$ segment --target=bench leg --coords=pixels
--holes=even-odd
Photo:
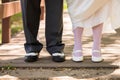
[[[9,43],[10,41],[11,36],[10,23],[10,17],[2,19],[2,43]]]
[[[41,6],[41,13],[40,20],[44,20],[44,6]]]

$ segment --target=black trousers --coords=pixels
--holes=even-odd
[[[45,30],[46,44],[47,48],[46,46],[47,51],[51,54],[55,52],[59,52],[63,51],[64,47],[64,44],[62,42],[63,23],[63,0],[45,0],[46,16],[46,23]],[[40,16],[41,12],[40,5],[41,0],[21,0],[22,12],[23,18],[24,34],[25,32],[26,43],[24,44],[25,48],[25,50],[27,53],[32,52],[38,52],[38,54],[41,50],[43,46],[37,39],[38,32],[40,20]]]

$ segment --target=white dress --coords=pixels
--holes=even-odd
[[[104,23],[103,32],[104,33],[115,32],[114,30],[119,27],[120,27],[120,0],[67,0],[68,7],[68,11],[70,15],[73,26],[73,30],[74,29],[78,27],[83,27],[84,29],[84,33],[87,35],[91,35],[92,33],[92,27],[93,27],[99,24]]]

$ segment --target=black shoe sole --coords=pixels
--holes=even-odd
[[[60,57],[62,56],[52,56],[52,60],[55,62],[64,62],[65,60],[65,56]]]
[[[27,62],[36,62],[38,60],[38,56],[25,56],[25,57],[24,61]]]

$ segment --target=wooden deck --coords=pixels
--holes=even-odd
[[[64,25],[63,42],[66,44],[65,51],[67,61],[66,61],[63,63],[58,64],[51,61],[51,58],[48,52],[46,51],[45,46],[44,29],[44,21],[45,20],[41,21],[41,26],[39,31],[39,35],[38,39],[44,44],[44,47],[40,54],[40,60],[34,63],[25,63],[24,61],[24,57],[25,53],[23,45],[25,41],[24,39],[24,35],[23,31],[12,38],[10,43],[5,44],[0,46],[0,67],[4,66],[8,66],[21,67],[109,67],[113,68],[112,67],[116,68],[120,67],[120,34],[105,34],[102,39],[102,52],[104,60],[104,62],[100,63],[92,63],[91,60],[91,51],[92,41],[91,37],[83,37],[83,45],[84,49],[85,61],[81,63],[76,63],[71,61],[71,55],[73,44],[73,37],[71,25],[69,18],[67,14],[64,14]]]
[[[25,53],[23,45],[25,41],[24,37],[24,33],[23,31],[18,34],[12,38],[10,43],[5,43],[7,44],[0,45],[0,67],[5,68],[16,68],[12,70],[0,70],[0,80],[43,80],[120,80],[120,32],[119,28],[117,31],[119,32],[116,34],[104,34],[103,38],[102,39],[102,53],[104,60],[104,62],[100,63],[92,63],[91,60],[91,51],[92,41],[91,37],[83,37],[83,43],[85,59],[84,62],[80,63],[76,63],[72,61],[71,60],[71,56],[73,44],[73,37],[71,23],[68,14],[64,14],[64,24],[63,41],[66,45],[65,50],[64,49],[66,56],[66,61],[62,63],[58,63],[52,62],[51,58],[49,54],[46,50],[45,47],[44,28],[44,21],[45,20],[41,21],[41,27],[40,27],[38,39],[44,44],[44,47],[40,54],[39,59],[39,61],[32,63],[25,63],[24,61],[24,57]]]

